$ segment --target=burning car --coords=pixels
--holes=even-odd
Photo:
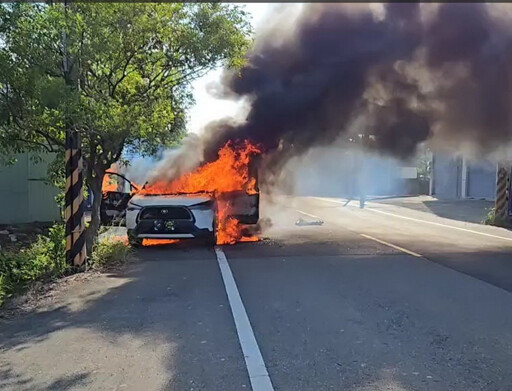
[[[218,159],[201,166],[194,171],[171,181],[159,180],[148,183],[129,198],[126,208],[126,225],[130,243],[134,245],[144,245],[156,240],[167,240],[202,238],[217,244],[231,244],[241,241],[257,241],[256,231],[259,215],[259,191],[257,183],[257,172],[249,165],[253,157],[260,153],[259,149],[248,142],[235,145],[228,143],[219,151]]]
[[[244,192],[231,192],[223,194],[198,193],[194,194],[139,194],[134,196],[128,204],[126,215],[126,226],[130,244],[138,246],[150,240],[183,239],[203,239],[210,243],[228,244],[240,241],[256,240],[253,234],[254,228],[259,220],[259,194],[250,195]]]
[[[135,195],[128,204],[126,215],[126,224],[129,241],[132,245],[140,245],[144,239],[170,239],[203,238],[215,242],[215,201],[211,194],[182,195]]]

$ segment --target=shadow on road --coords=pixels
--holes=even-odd
[[[86,384],[88,380],[87,380],[91,375],[89,372],[79,373],[72,375],[59,377],[59,378],[46,385],[41,385],[38,380],[18,373],[6,363],[0,364],[0,385],[2,389],[29,390],[51,391],[68,390],[78,386]]]
[[[146,248],[137,252],[141,262],[121,271],[84,282],[66,292],[62,300],[39,311],[4,322],[0,330],[0,390],[113,389],[125,383],[129,389],[208,390],[241,390],[241,384],[249,385],[233,322],[212,248],[197,248],[190,242],[181,245]],[[268,363],[271,376],[278,356],[273,347],[277,346],[287,358],[288,373],[303,372],[304,390],[312,389],[323,390],[343,383],[348,369],[352,370],[348,390],[397,388],[406,390],[418,382],[400,373],[406,368],[411,373],[417,369],[403,361],[409,353],[417,355],[414,362],[420,363],[423,352],[434,356],[442,353],[443,363],[449,363],[452,352],[445,349],[453,335],[443,329],[443,324],[435,325],[426,339],[414,340],[414,353],[392,343],[411,340],[420,327],[419,313],[433,311],[435,303],[417,302],[427,306],[411,309],[406,302],[415,284],[410,277],[400,278],[401,269],[414,267],[413,262],[422,262],[349,233],[341,241],[334,233],[319,239],[307,239],[316,227],[305,227],[302,236],[295,234],[283,239],[236,245],[225,249],[229,259],[236,259],[234,274],[239,280],[242,295],[247,301],[249,317],[255,320],[255,332],[269,335],[262,352],[272,359]],[[498,259],[502,265],[503,287],[511,288],[510,266],[505,253],[473,253],[475,262]],[[254,270],[241,268],[245,261],[257,266],[254,272],[264,276],[253,283],[256,294],[251,297],[240,269],[249,276]],[[373,338],[385,360],[372,359],[371,349],[359,343]],[[340,328],[352,336],[333,343],[318,337],[323,332],[329,339],[339,335]],[[472,370],[484,378],[485,367],[461,360],[459,367],[473,365]],[[305,260],[307,267],[295,269],[282,260],[294,261],[295,256]],[[406,300],[398,306],[385,297],[392,292]],[[451,262],[462,262],[469,255],[453,253]],[[336,359],[342,350],[351,357],[349,362]],[[301,326],[289,334],[287,323],[295,323]],[[368,310],[378,311],[378,323],[370,325],[375,315]],[[325,351],[319,352],[314,340],[326,346]],[[311,293],[312,297],[317,294],[325,305],[307,297]],[[283,285],[287,275],[292,277],[290,285]],[[257,306],[265,309],[259,316],[255,313]],[[452,369],[448,368],[440,375],[450,376]],[[443,389],[434,385],[429,382],[431,391]],[[447,254],[428,254],[439,263],[435,257]],[[459,336],[461,343],[471,342]],[[310,367],[316,368],[313,374],[307,371]],[[302,307],[295,308],[300,299]],[[472,265],[470,258],[464,265]],[[451,289],[449,283],[442,289]]]
[[[112,273],[79,283],[61,294],[61,299],[36,312],[19,316],[3,322],[0,327],[0,361],[1,365],[0,390],[93,389],[116,389],[124,384],[130,389],[234,389],[239,389],[241,384],[249,385],[245,372],[242,353],[239,349],[235,330],[212,249],[194,249],[185,244],[173,249],[169,246],[150,248],[138,252],[141,262],[128,267],[126,271]],[[94,376],[89,376],[89,371],[94,372]]]
[[[464,222],[477,223],[482,223],[485,219],[489,211],[494,205],[494,201],[482,200],[448,200],[438,199],[427,196],[420,196],[418,197],[403,197],[380,199],[372,200],[372,202],[393,205],[410,209],[417,211],[432,213],[440,217]]]

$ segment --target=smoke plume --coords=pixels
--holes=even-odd
[[[281,167],[289,158],[299,155],[315,146],[327,145],[342,137],[364,134],[372,134],[368,147],[398,158],[407,158],[414,154],[418,145],[426,140],[448,145],[470,145],[474,151],[489,152],[512,138],[511,116],[512,58],[512,6],[480,4],[391,4],[384,5],[353,4],[307,4],[292,24],[281,11],[282,23],[272,23],[272,27],[259,36],[245,66],[237,71],[226,71],[216,92],[224,97],[249,100],[251,107],[244,122],[219,121],[207,127],[201,141],[202,155],[205,160],[214,159],[219,148],[229,140],[248,139],[261,144],[267,152],[265,167],[270,170]]]

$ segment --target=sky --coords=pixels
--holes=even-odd
[[[209,72],[205,75],[192,83],[193,92],[196,103],[189,112],[188,128],[189,132],[200,133],[201,129],[208,123],[213,120],[234,115],[240,107],[239,103],[234,101],[217,99],[209,95],[206,89],[208,84],[219,80],[222,70],[216,69]],[[268,3],[242,3],[247,11],[251,14],[253,28],[257,29],[260,24],[263,23],[272,5]]]

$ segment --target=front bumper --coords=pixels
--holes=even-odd
[[[128,208],[127,215],[127,225],[129,236],[132,240],[140,240],[145,238],[158,239],[178,239],[212,237],[214,234],[214,211],[210,204],[206,205],[201,204],[190,207],[179,205],[157,205],[145,206],[138,210]]]
[[[213,235],[213,230],[206,228],[199,228],[191,221],[183,221],[185,222],[175,221],[172,222],[172,228],[169,228],[158,231],[155,230],[155,226],[153,221],[142,221],[133,229],[128,230],[129,237],[139,239],[149,238],[156,239],[176,239],[199,238],[205,238]],[[164,225],[165,227],[165,220]]]
[[[157,239],[185,239],[202,238],[206,238],[212,236],[213,232],[209,230],[205,229],[197,229],[192,232],[184,233],[140,233],[135,230],[128,230],[128,236],[131,238],[142,239],[146,238]]]

